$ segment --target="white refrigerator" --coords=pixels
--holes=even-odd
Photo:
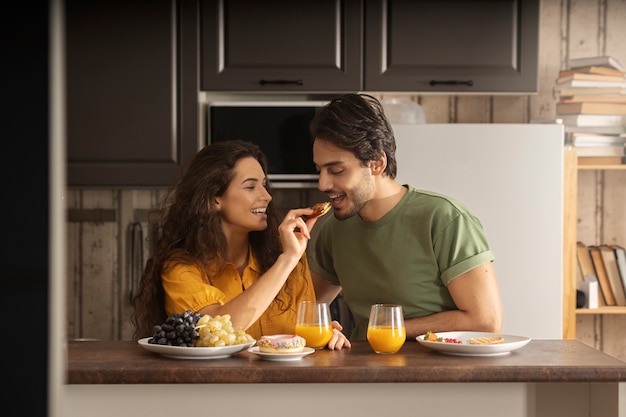
[[[467,205],[481,220],[495,258],[494,264],[503,300],[504,312],[503,333],[525,336],[535,339],[562,339],[563,223],[563,126],[556,124],[393,124],[397,143],[398,179],[401,183],[450,195]]]

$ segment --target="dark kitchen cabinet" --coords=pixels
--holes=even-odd
[[[198,150],[199,137],[198,120],[199,116],[197,70],[198,4],[194,1],[180,0],[130,1],[112,0],[96,1],[66,0],[66,31],[67,143],[68,186],[165,186],[171,184],[182,164]]]
[[[537,92],[539,0],[439,0],[435,1],[419,0],[366,0],[365,41],[365,89],[373,91],[395,91],[487,93],[510,92],[532,93]]]
[[[202,0],[201,5],[201,89],[208,91],[250,91],[293,92],[350,91],[359,90],[362,85],[362,0],[305,0],[295,1],[273,0],[264,1],[250,0]]]
[[[292,2],[279,0],[260,2],[252,0],[203,0],[201,4],[201,89],[207,91],[329,92],[346,91],[484,93],[531,93],[537,91],[539,0],[336,0]]]

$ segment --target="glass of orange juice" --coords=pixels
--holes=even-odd
[[[325,347],[332,337],[332,331],[330,309],[328,303],[311,301],[301,301],[298,305],[295,333],[299,336],[303,337],[306,341],[306,346],[316,349],[321,349]]]
[[[367,339],[370,345],[376,353],[387,354],[392,354],[397,352],[404,345],[406,338],[406,332],[403,315],[402,306],[389,304],[374,304],[371,308],[367,333]]]

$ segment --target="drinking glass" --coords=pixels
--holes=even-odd
[[[328,303],[309,301],[301,301],[298,305],[295,333],[299,336],[303,337],[306,341],[306,346],[316,349],[321,349],[325,347],[332,337],[332,331],[330,309]]]
[[[374,304],[371,308],[367,333],[367,339],[370,345],[376,353],[387,354],[392,354],[397,352],[403,345],[406,339],[406,332],[403,315],[402,306],[389,304]]]

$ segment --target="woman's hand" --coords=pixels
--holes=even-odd
[[[301,216],[313,214],[312,208],[304,208],[302,209],[293,209],[289,211],[278,228],[283,248],[283,253],[292,255],[299,258],[306,249],[310,238],[311,238],[310,231],[318,218],[310,219],[305,221]]]
[[[331,324],[333,328],[333,334],[330,340],[327,345],[328,350],[340,350],[345,347],[346,348],[351,348],[351,344],[347,337],[341,332],[343,328],[339,322],[333,320]]]

